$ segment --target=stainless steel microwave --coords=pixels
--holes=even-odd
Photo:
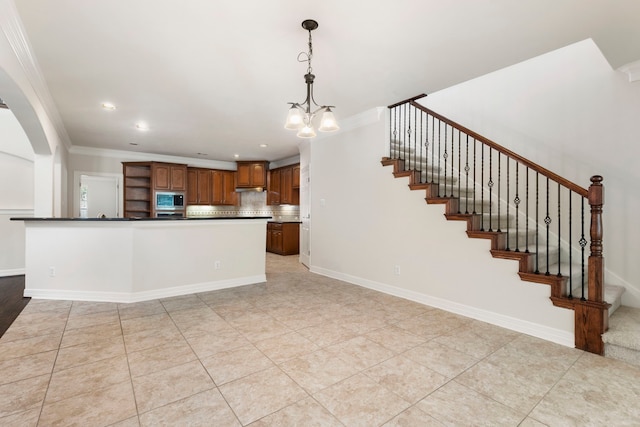
[[[184,193],[176,192],[155,192],[156,204],[156,210],[184,210]]]

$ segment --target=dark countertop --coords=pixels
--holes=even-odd
[[[198,220],[235,220],[258,219],[271,219],[271,216],[239,216],[235,217],[171,217],[149,218],[118,218],[71,218],[39,217],[26,217],[10,218],[10,220],[35,221],[46,221],[63,222],[67,221],[88,222],[117,222],[140,221],[182,221],[189,220],[187,221]]]
[[[290,223],[299,224],[303,223],[299,220],[276,220],[272,219],[267,222],[269,223],[274,223],[283,224]]]

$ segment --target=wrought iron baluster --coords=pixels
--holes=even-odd
[[[407,127],[407,118],[406,114],[407,108],[407,104],[404,104],[402,107],[401,119],[402,121],[400,125],[400,131],[398,142],[398,148],[401,150],[398,154],[398,158],[403,160],[402,165],[402,171],[406,166],[406,162],[404,162],[405,151],[404,146],[405,148],[405,142]]]
[[[506,162],[506,173],[507,177],[506,179],[507,183],[506,194],[506,207],[507,223],[506,234],[507,232],[506,241],[506,250],[510,252],[510,245],[509,241],[510,233],[510,229],[509,225],[510,220],[509,216],[510,212],[510,170],[509,161],[510,159],[507,155]]]
[[[431,181],[432,185],[434,183],[435,161],[435,118],[436,117],[432,116],[432,151],[431,172]]]
[[[473,212],[472,212],[475,216],[476,212],[476,172],[477,168],[476,155],[476,140],[474,137],[473,142]]]
[[[470,170],[469,163],[469,136],[467,133],[466,138],[466,145],[465,166],[465,175],[466,179],[465,187],[468,191],[469,172]],[[469,214],[468,207],[468,203],[469,199],[468,194],[466,194],[465,201],[465,214]]]
[[[526,199],[525,208],[525,253],[529,253],[529,196],[529,168],[527,165],[526,170],[526,182],[525,201]]]
[[[405,147],[405,153],[404,151],[405,161],[405,170],[411,170],[411,137],[412,133],[411,122],[411,107],[409,106],[409,110],[407,113],[407,126],[406,130],[407,134],[407,143]]]
[[[498,204],[497,219],[498,223],[497,228],[497,232],[501,232],[501,220],[500,216],[501,210],[501,176],[501,154],[498,150],[498,179],[497,204]]]
[[[447,195],[447,162],[448,158],[447,145],[447,132],[448,126],[445,122],[444,139],[444,151],[443,155],[444,163],[444,197],[448,196]]]
[[[393,159],[394,157],[393,140],[394,142],[394,124],[393,117],[394,119],[395,108],[394,108],[390,110],[389,119],[389,158]]]
[[[461,184],[461,133],[462,132],[458,131],[458,214],[462,213],[461,212],[460,208]]]
[[[536,228],[536,234],[535,232],[536,239],[535,246],[536,244],[535,265],[536,263],[535,273],[538,274],[540,273],[539,268],[539,172],[536,171],[536,222],[535,220]]]
[[[481,143],[481,198],[481,230],[479,231],[484,231],[484,143]]]
[[[441,151],[441,124],[441,120],[439,120],[438,129],[439,134],[438,137],[438,173],[440,173]],[[440,197],[440,177],[437,184],[437,197]]]
[[[428,176],[429,164],[428,160],[429,156],[429,144],[430,146],[429,137],[429,116],[427,113],[426,118],[426,122],[425,143],[425,154],[424,163],[426,171],[425,176],[425,182],[428,182]]]
[[[546,183],[546,216],[544,220],[546,227],[546,270],[545,275],[550,276],[549,265],[549,251],[550,229],[551,219],[549,215],[549,179],[547,176]]]
[[[414,107],[411,107],[414,113],[413,122],[414,126],[413,129],[413,144],[410,144],[409,153],[409,165],[411,170],[417,169],[415,159],[417,155],[417,151],[416,147],[418,142],[417,133],[417,113],[418,109]],[[412,156],[413,158],[413,164],[411,160]]]
[[[451,158],[450,164],[451,172],[451,188],[450,197],[454,197],[453,191],[454,177],[454,158],[455,154],[454,145],[454,136],[455,130],[452,126],[451,133],[451,154],[450,152]],[[445,194],[446,196],[446,192],[445,190]]]
[[[585,210],[585,199],[586,198],[582,197],[581,214],[581,238],[579,241],[581,248],[581,267],[582,271],[581,284],[581,300],[584,301],[585,299],[585,248],[588,242],[585,238],[585,220],[584,216]]]
[[[492,158],[492,154],[493,150],[490,146],[489,151],[489,180],[487,186],[488,186],[489,200],[489,227],[488,231],[491,232],[493,231],[492,226],[492,200],[493,186],[494,184],[493,179]]]
[[[420,139],[416,138],[416,141],[420,141],[419,146],[420,144],[420,153],[419,158],[421,159],[420,161],[419,169],[417,164],[417,159],[416,162],[416,169],[420,170],[420,183],[422,183],[423,182],[422,177],[422,163],[421,163],[423,152],[423,144],[421,143],[423,136],[424,125],[423,122],[424,115],[425,113],[421,111],[420,114]],[[417,156],[416,159],[418,158]]]
[[[557,193],[558,201],[557,199],[558,223],[558,271],[557,276],[562,278],[561,269],[561,191],[561,187],[559,182],[557,185]]]
[[[515,232],[516,243],[515,252],[520,252],[519,243],[520,239],[519,238],[519,205],[521,201],[519,197],[519,162],[516,162],[516,172],[515,170],[516,175],[515,182],[516,188],[515,190],[516,192],[514,200],[515,212],[516,231]]]
[[[573,297],[573,276],[572,272],[573,268],[572,263],[572,192],[569,188],[568,195],[569,193],[569,238],[568,242],[569,242],[568,248],[569,254],[569,294],[568,296],[571,300]]]

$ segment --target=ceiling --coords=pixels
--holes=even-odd
[[[299,138],[283,128],[289,102],[304,101],[306,64],[297,62],[297,54],[307,50],[308,35],[300,23],[307,18],[318,20],[319,28],[313,32],[315,93],[317,102],[336,106],[334,113],[341,122],[370,108],[389,104],[423,93],[430,93],[590,37],[594,40],[614,69],[640,59],[640,2],[636,0],[396,0],[347,1],[269,0],[111,0],[107,1],[49,0],[14,0],[39,67],[73,146],[104,148],[229,161],[237,154],[241,160],[255,159],[278,160],[298,154]],[[134,127],[139,120],[148,123],[149,131],[139,131]],[[115,103],[117,110],[107,111],[100,107],[103,102]]]

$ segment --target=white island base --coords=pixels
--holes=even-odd
[[[25,219],[26,241],[26,275],[24,296],[33,298],[117,302],[136,302],[258,283],[266,281],[265,267],[266,225],[268,218],[235,218],[231,219],[163,220],[83,220]]]

